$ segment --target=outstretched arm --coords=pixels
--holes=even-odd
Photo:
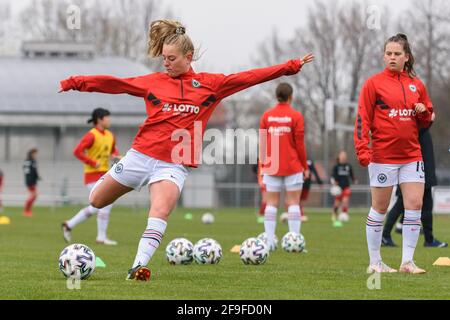
[[[60,82],[61,88],[60,92],[72,90],[77,90],[83,92],[97,92],[113,94],[120,94],[124,93],[140,97],[145,97],[147,90],[143,84],[142,77],[124,78],[118,78],[106,75],[96,75],[94,76],[73,76],[61,81]]]
[[[218,75],[213,85],[215,91],[219,100],[250,87],[267,81],[275,79],[284,75],[292,75],[298,73],[303,65],[313,61],[314,57],[311,53],[300,59],[294,60],[290,60],[283,64],[275,65],[270,67],[255,69],[229,75]]]

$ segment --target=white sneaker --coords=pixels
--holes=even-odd
[[[400,267],[399,271],[402,273],[419,274],[423,274],[427,272],[425,270],[418,267],[417,267],[413,261],[408,261],[410,262],[403,263]]]
[[[370,274],[375,272],[376,273],[394,273],[398,272],[397,270],[390,267],[381,261],[380,260],[377,264],[369,265],[369,267],[367,269],[367,273]]]
[[[97,238],[96,242],[97,244],[101,244],[114,246],[118,244],[118,242],[117,241],[106,238],[105,240],[98,240]]]
[[[62,225],[63,237],[66,242],[69,243],[71,242],[71,230],[68,226],[66,222],[65,221]]]

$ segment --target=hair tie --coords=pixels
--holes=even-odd
[[[177,35],[181,35],[185,34],[185,27],[177,27],[175,31],[175,32]]]

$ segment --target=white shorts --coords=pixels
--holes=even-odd
[[[269,192],[280,192],[283,187],[288,191],[297,191],[302,189],[303,181],[304,183],[303,177],[303,173],[302,172],[287,176],[274,176],[263,174],[263,182],[266,186],[266,190]]]
[[[186,177],[188,174],[188,169],[184,166],[180,164],[175,164],[156,159],[141,153],[131,148],[124,157],[109,170],[107,174],[111,175],[112,178],[124,185],[139,191],[142,186],[149,185],[156,182],[164,180],[171,181],[177,185],[181,194]]]
[[[408,182],[414,182],[425,183],[425,179],[424,166],[423,161],[418,161],[405,164],[386,164],[370,163],[368,167],[370,182],[370,187],[387,187]]]

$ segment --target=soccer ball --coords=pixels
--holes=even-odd
[[[340,196],[342,193],[342,188],[337,185],[333,185],[330,189],[330,191],[331,195],[337,197],[335,196]]]
[[[349,217],[348,213],[341,212],[340,214],[339,212],[338,219],[339,221],[343,222],[347,222],[349,221]]]
[[[87,279],[94,272],[96,264],[96,257],[93,251],[87,246],[83,244],[72,244],[63,249],[60,255],[59,260],[59,268],[60,270],[66,278],[73,277],[78,277],[82,280]]]
[[[267,244],[269,245],[269,250],[271,251],[275,251],[276,250],[278,246],[278,242],[279,240],[275,233],[274,238],[274,244],[273,242],[270,246],[268,243],[267,238],[267,236],[265,232],[263,232],[256,237],[261,240]]]
[[[184,265],[192,263],[193,259],[193,251],[194,247],[192,243],[188,240],[184,238],[176,238],[169,243],[166,248],[166,257],[169,263],[173,265],[177,265],[182,264]]]
[[[286,212],[282,213],[280,216],[280,220],[282,223],[286,223],[288,220],[288,213]]]
[[[293,232],[288,232],[283,236],[281,244],[283,249],[288,252],[302,252],[304,249],[306,244],[303,235]]]
[[[203,214],[201,219],[204,224],[212,224],[214,221],[214,215],[208,212],[207,212]]]
[[[196,263],[201,264],[218,264],[222,256],[222,249],[220,245],[216,240],[208,238],[203,238],[197,242],[194,246],[193,253],[193,257]]]
[[[241,245],[240,250],[240,257],[244,264],[251,264],[256,265],[263,264],[267,261],[269,254],[269,247],[265,242],[260,239],[252,237],[254,238],[249,238],[244,241]]]

